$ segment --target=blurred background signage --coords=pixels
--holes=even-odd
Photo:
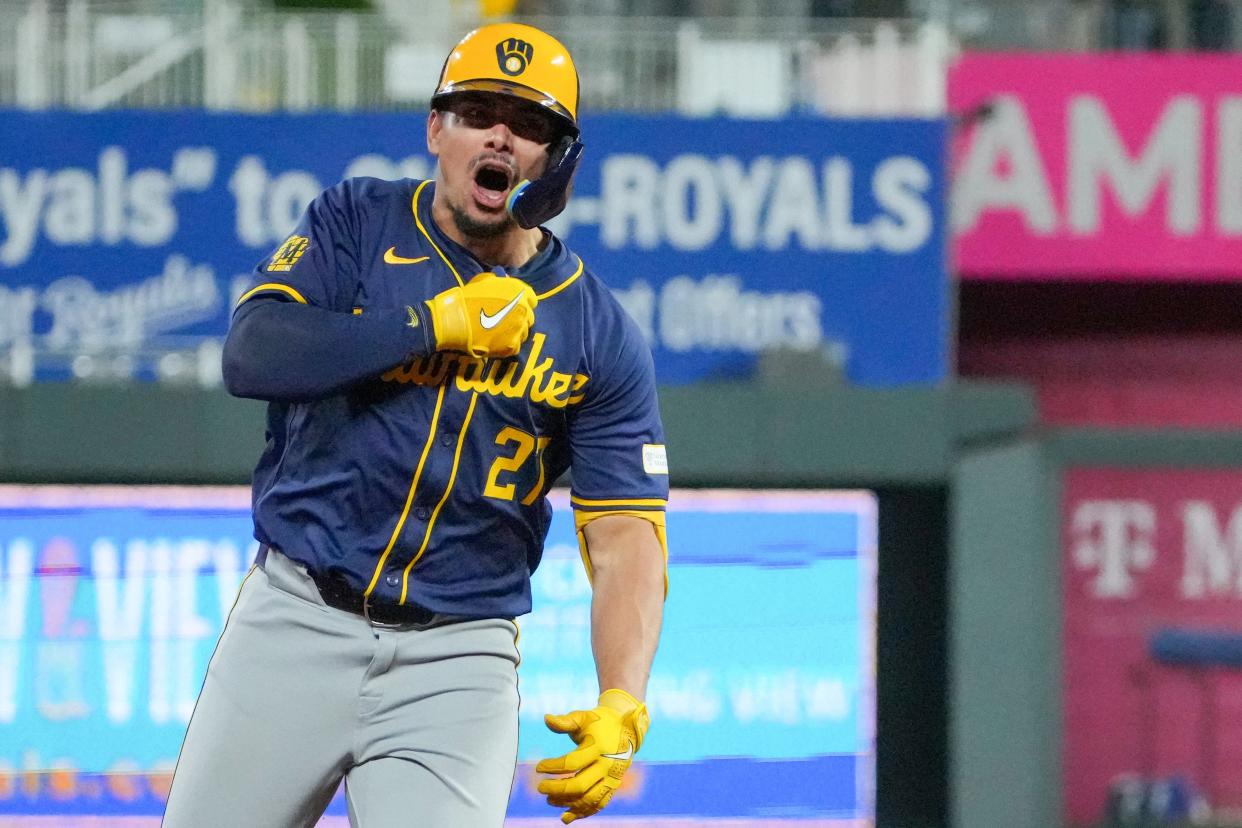
[[[843,828],[873,824],[874,808],[876,502],[867,492],[675,491],[670,503],[675,529],[665,630],[646,701],[659,723],[609,814],[645,817],[645,824],[694,815],[714,818],[780,815]],[[246,488],[0,487],[0,728],[0,821],[7,826],[20,815],[157,815],[215,642],[256,550]],[[532,768],[537,759],[560,752],[564,738],[545,729],[544,712],[573,709],[599,692],[589,644],[590,592],[578,551],[566,492],[553,495],[556,510],[543,562],[533,578],[535,610],[522,618],[520,766],[509,813],[514,818],[550,817]],[[345,802],[339,797],[328,813],[343,817]],[[807,783],[789,786],[792,775]]]
[[[596,114],[583,122],[587,150],[569,209],[551,225],[617,293],[653,347],[661,383],[750,376],[762,352],[811,354],[824,372],[873,386],[939,382],[947,375],[947,278],[945,256],[944,122],[935,119],[851,121],[816,118],[748,121]],[[84,371],[79,355],[101,354],[99,372],[150,379],[218,374],[219,341],[250,269],[284,240],[312,198],[344,177],[423,178],[434,174],[434,159],[424,154],[424,114],[215,115],[206,113],[6,114],[0,116],[0,349],[21,342],[64,359],[31,359],[26,378],[71,379]]]
[[[1133,55],[968,53],[949,72],[949,98],[952,111],[973,114],[957,140],[952,214],[957,266],[964,278],[1236,280],[1242,277],[1242,58],[1232,55]]]
[[[1064,773],[1067,814],[1072,825],[1094,824],[1104,816],[1109,796],[1122,794],[1125,780],[1178,780],[1223,813],[1242,807],[1242,784],[1234,770],[1242,760],[1242,727],[1236,714],[1242,707],[1242,531],[1242,474],[1237,471],[1133,470],[1114,468],[1073,468],[1064,475],[1063,526],[1065,733]]]

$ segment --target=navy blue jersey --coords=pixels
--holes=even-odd
[[[469,616],[515,617],[531,610],[529,575],[538,565],[552,513],[545,495],[554,481],[572,466],[571,503],[581,516],[622,512],[650,518],[662,538],[668,480],[650,349],[610,292],[559,239],[551,236],[530,263],[511,273],[529,283],[539,299],[531,332],[517,357],[482,360],[446,351],[415,358],[327,397],[269,405],[267,445],[255,471],[253,500],[256,537],[321,574],[341,574],[375,603],[416,603],[438,612]],[[358,178],[328,189],[311,204],[292,237],[256,269],[254,283],[237,305],[275,299],[313,305],[343,314],[389,314],[411,308],[488,268],[442,233],[430,217],[435,183]]]

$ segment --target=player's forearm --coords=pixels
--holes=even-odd
[[[406,311],[381,310],[361,315],[349,315],[312,306],[273,300],[255,300],[239,308],[224,345],[223,370],[226,389],[235,396],[283,402],[303,401],[329,396],[363,380],[373,378],[404,361],[429,353],[424,321],[410,328]]]
[[[612,688],[622,689],[639,699],[644,699],[651,666],[657,647],[662,621],[665,581],[663,552],[650,524],[638,518],[605,517],[587,526],[593,577],[592,644],[601,691]],[[620,525],[602,526],[606,521],[625,522]]]

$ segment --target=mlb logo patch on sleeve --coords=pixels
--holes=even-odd
[[[664,444],[645,444],[642,449],[643,464],[644,470],[647,474],[653,474],[668,475],[666,448]]]

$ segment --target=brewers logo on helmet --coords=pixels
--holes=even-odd
[[[533,48],[531,44],[516,38],[510,38],[497,44],[496,50],[498,63],[502,72],[510,76],[519,76],[526,70],[533,55]]]

